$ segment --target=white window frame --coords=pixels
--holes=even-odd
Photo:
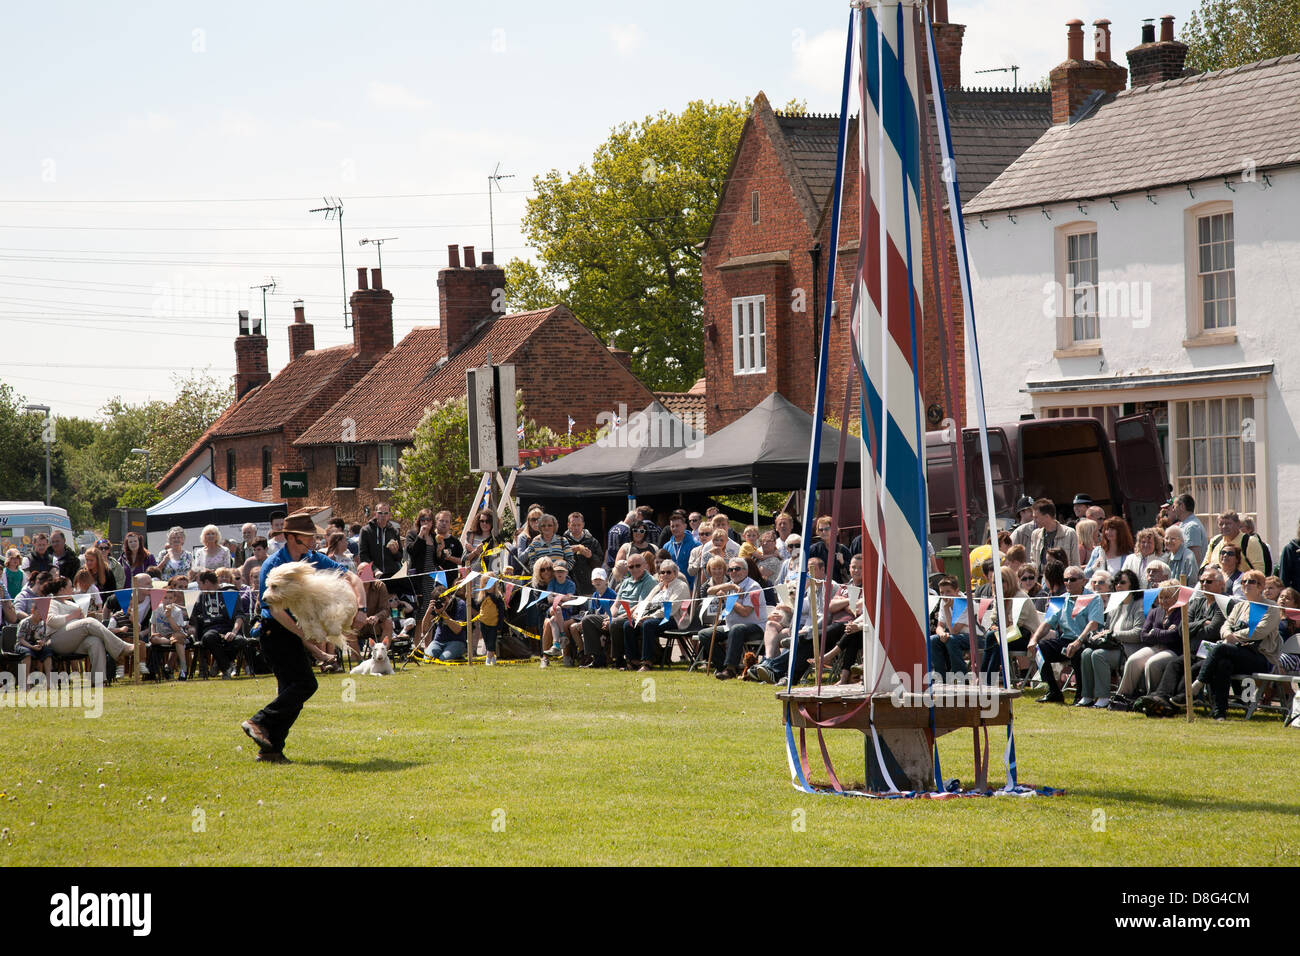
[[[1218,514],[1225,510],[1235,510],[1240,514],[1258,519],[1261,509],[1260,465],[1258,452],[1259,402],[1249,393],[1172,400],[1170,404],[1171,479],[1175,494],[1191,493],[1196,501],[1199,516],[1208,529],[1213,528]],[[1203,422],[1198,428],[1196,418],[1197,407],[1204,407]],[[1186,423],[1182,419],[1180,406],[1186,406]],[[1231,466],[1235,450],[1236,467]],[[1236,421],[1231,416],[1235,405]]]
[[[1207,345],[1230,344],[1236,341],[1237,305],[1235,278],[1235,216],[1232,202],[1228,200],[1217,200],[1188,207],[1185,216],[1185,252],[1187,335],[1185,347]],[[1207,329],[1204,324],[1204,310],[1205,306],[1203,276],[1200,267],[1201,244],[1200,239],[1200,224],[1202,220],[1224,215],[1232,217],[1232,238],[1227,241],[1228,263],[1222,272],[1226,272],[1231,289],[1231,298],[1225,300],[1231,312],[1231,323]]]
[[[388,491],[395,490],[390,486],[385,485],[383,480],[386,452],[391,458],[391,463],[389,464],[395,477],[398,469],[399,456],[395,445],[388,443],[378,444],[376,455],[377,466],[376,479],[379,485],[373,490],[380,491]]]
[[[733,354],[733,375],[762,374],[766,372],[766,299],[764,295],[755,295],[732,298],[731,305]]]
[[[1056,287],[1058,291],[1057,344],[1056,358],[1098,355],[1101,350],[1101,321],[1099,313],[1100,298],[1095,289],[1100,280],[1099,231],[1098,224],[1091,220],[1082,220],[1061,225],[1055,231],[1055,251]],[[1090,338],[1076,339],[1074,334],[1075,308],[1075,293],[1079,286],[1071,270],[1069,259],[1069,246],[1072,238],[1089,234],[1094,234],[1094,249],[1097,273],[1094,278],[1093,307],[1098,314],[1096,318],[1097,336]]]

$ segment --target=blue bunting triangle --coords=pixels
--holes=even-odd
[[[220,591],[221,597],[226,608],[228,614],[233,618],[235,614],[235,610],[239,596],[238,592],[233,590]]]
[[[1252,637],[1256,628],[1266,615],[1268,611],[1268,606],[1258,603],[1252,602],[1249,607],[1248,612],[1248,623],[1249,627],[1248,634]]]
[[[1158,592],[1156,589],[1148,589],[1143,592],[1143,606],[1144,616],[1149,614],[1154,603]]]

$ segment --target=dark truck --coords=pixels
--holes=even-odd
[[[1015,502],[1022,494],[1054,501],[1061,520],[1073,520],[1073,496],[1085,492],[1109,514],[1123,515],[1135,531],[1152,526],[1169,495],[1167,471],[1161,445],[1152,417],[1146,414],[1117,418],[1113,445],[1100,421],[1091,417],[1032,419],[988,426],[996,514],[1002,529],[1016,524]],[[937,549],[960,543],[956,487],[953,479],[954,437],[950,431],[927,432],[926,445],[931,541]],[[986,494],[977,427],[963,431],[968,526],[974,546],[987,536]]]

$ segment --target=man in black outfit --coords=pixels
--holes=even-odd
[[[240,727],[259,747],[258,762],[288,763],[282,749],[288,733],[305,703],[315,692],[318,686],[309,655],[322,663],[332,662],[334,657],[309,642],[286,609],[261,604],[261,648],[277,679],[278,696]],[[309,511],[303,510],[290,515],[284,522],[285,545],[263,564],[259,578],[259,601],[265,590],[268,574],[276,568],[295,561],[306,561],[318,570],[345,571],[356,597],[358,610],[353,622],[353,631],[365,623],[365,597],[360,579],[354,574],[314,549],[316,530]]]
[[[362,529],[359,540],[357,565],[367,562],[371,564],[376,578],[390,579],[401,570],[403,559],[403,548],[400,533],[396,525],[390,521],[391,511],[390,505],[381,503],[376,506],[374,518]],[[409,580],[400,580],[389,585],[390,592],[410,596],[412,592]]]

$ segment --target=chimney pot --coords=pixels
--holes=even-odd
[[[486,250],[481,255],[481,262],[483,266],[494,265],[494,252],[490,250]]]
[[[300,324],[305,323],[305,309],[303,300],[298,299],[293,301],[294,319],[295,324]]]
[[[448,244],[448,268],[460,268],[459,246],[455,244]]]
[[[464,264],[466,268],[475,268],[475,247],[470,245],[463,246],[464,252]]]
[[[371,268],[371,288],[375,291],[383,290],[381,270],[378,268]]]
[[[357,287],[358,291],[364,291],[368,289],[367,278],[367,269],[364,267],[357,267]]]
[[[1152,19],[1148,18],[1143,21],[1141,33],[1141,44],[1155,43],[1155,29]]]
[[[1161,17],[1161,31],[1160,38],[1161,42],[1170,42],[1174,41],[1174,15],[1165,15]]]
[[[1083,21],[1077,18],[1067,22],[1068,31],[1067,36],[1067,60],[1074,61],[1083,61]]]
[[[1094,21],[1095,32],[1094,37],[1095,60],[1105,63],[1111,62],[1110,29],[1110,22],[1107,18]]]
[[[245,335],[251,334],[248,310],[238,310],[239,328],[239,335]]]

